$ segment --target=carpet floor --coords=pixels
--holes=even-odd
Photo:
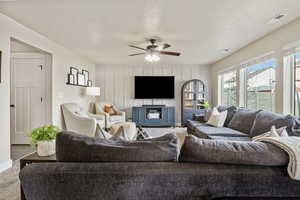
[[[20,198],[20,184],[18,176],[19,172],[19,168],[20,164],[19,160],[17,160],[13,162],[13,167],[7,170],[0,174],[0,200],[19,200]]]
[[[19,172],[19,168],[20,164],[19,160],[17,160],[13,162],[13,167],[1,173],[0,174],[0,200],[20,200],[20,184],[18,176]],[[186,128],[145,128],[143,129],[153,137],[158,137],[168,133],[176,133],[179,139],[181,146],[184,141],[185,136],[187,135]]]

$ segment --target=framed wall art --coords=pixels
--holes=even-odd
[[[84,75],[85,81],[85,86],[88,86],[89,76],[89,72],[86,70],[82,70],[82,74]]]
[[[80,86],[86,86],[85,83],[85,79],[84,74],[80,73],[77,73],[77,84]]]
[[[74,76],[74,83],[73,84],[77,85],[78,84],[77,75],[79,72],[79,70],[78,69],[74,67],[70,67],[70,74]]]

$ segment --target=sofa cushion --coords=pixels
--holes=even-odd
[[[207,125],[203,126],[200,126],[196,127],[197,132],[201,134],[209,136],[206,138],[210,138],[212,136],[216,136],[233,137],[249,137],[249,135],[236,130],[225,127],[215,127]]]
[[[240,108],[234,115],[228,126],[230,128],[240,131],[244,133],[250,134],[251,129],[255,120],[257,115],[261,110],[256,111],[247,109]]]
[[[117,140],[107,140],[99,138],[93,138],[79,135],[75,133],[69,132],[62,132],[57,136],[56,143],[56,156],[58,161],[65,162],[124,162],[139,161],[143,162],[170,161],[177,161],[178,155],[178,138],[173,134],[167,134],[162,137],[133,142],[129,141]]]
[[[235,141],[213,140],[208,140],[202,139],[192,136],[187,136],[183,145],[181,149],[180,158],[179,160],[185,162],[215,163],[232,164],[254,165],[271,166],[286,166],[289,160],[288,155],[282,150],[274,145],[268,143],[256,142],[243,142]]]
[[[252,141],[250,137],[236,137],[220,136],[210,136],[210,139],[215,140],[220,140],[235,141]]]
[[[121,115],[110,115],[109,119],[111,123],[112,122],[122,121],[122,119],[123,119]]]
[[[292,133],[292,129],[294,122],[294,117],[290,115],[283,115],[277,114],[270,112],[266,111],[262,111],[258,113],[251,129],[250,134],[251,137],[254,137],[267,132],[270,131],[271,127],[274,126],[278,129],[279,128],[283,127],[287,127],[287,130],[290,136]]]

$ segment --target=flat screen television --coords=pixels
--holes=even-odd
[[[175,77],[173,76],[135,76],[135,99],[174,99],[174,87]]]

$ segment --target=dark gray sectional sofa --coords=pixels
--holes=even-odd
[[[278,128],[283,127],[287,127],[287,131],[290,136],[300,136],[300,124],[299,120],[295,117],[290,115],[282,115],[260,110],[256,111],[232,106],[227,108],[223,107],[218,107],[218,110],[221,111],[228,110],[228,115],[224,127],[214,127],[206,124],[202,121],[193,121],[191,120],[187,122],[187,129],[189,134],[202,138],[207,139],[218,139],[236,141],[251,141],[251,138],[269,131],[274,124]]]
[[[201,122],[189,121],[188,126],[188,132],[195,136],[188,136],[179,156],[178,141],[175,135],[169,135],[151,140],[139,141],[134,143],[119,141],[105,141],[101,139],[88,138],[72,133],[62,132],[57,139],[57,163],[37,163],[26,166],[20,173],[20,178],[27,200],[161,200],[187,200],[191,199],[206,200],[216,199],[225,200],[300,200],[300,181],[293,180],[288,176],[285,164],[289,158],[282,159],[279,166],[273,166],[267,161],[254,156],[264,166],[253,165],[244,155],[245,145],[243,141],[249,141],[253,136],[270,129],[270,125],[287,126],[289,134],[298,135],[298,121],[294,117],[279,115],[263,111],[252,111],[231,107],[229,108],[218,108],[221,110],[228,109],[229,113],[225,128],[217,128],[208,126]],[[218,153],[215,147],[220,142],[226,150],[230,148],[234,151],[243,150],[238,156],[243,158],[244,164],[230,164],[234,161],[229,157],[225,164],[215,164],[210,162],[218,163],[220,158],[224,160]],[[281,150],[269,145],[260,144],[257,152],[252,143],[248,146],[257,154],[263,149],[273,149],[273,158],[277,158],[276,153]],[[239,145],[229,145],[221,142],[225,140],[240,141]],[[210,154],[202,151],[214,147],[214,152]],[[209,144],[205,146],[195,147],[198,143]],[[282,157],[287,156],[283,151],[277,154]],[[217,159],[208,159],[212,155]],[[205,138],[214,140],[204,140],[198,138]],[[198,159],[206,162],[197,162]]]

